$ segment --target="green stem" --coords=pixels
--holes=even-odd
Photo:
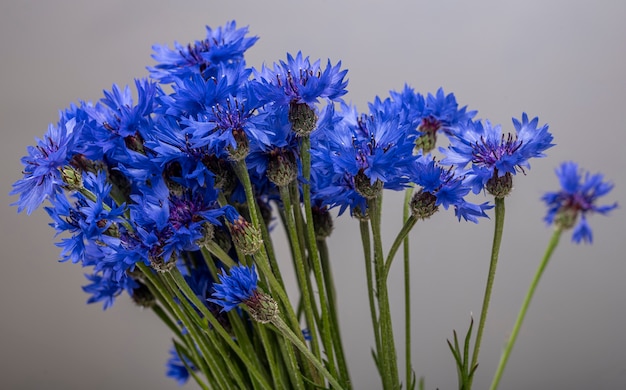
[[[312,264],[314,276],[317,284],[319,301],[321,309],[322,327],[321,331],[322,339],[327,355],[332,372],[335,374],[335,361],[333,353],[333,336],[331,326],[331,320],[329,309],[329,300],[327,296],[330,293],[327,291],[318,249],[312,211],[311,190],[310,186],[311,168],[311,156],[310,152],[311,144],[310,138],[307,134],[306,136],[301,137],[301,148],[302,166],[304,181],[302,184],[304,206],[306,217],[307,239],[309,258],[311,264]],[[349,376],[343,377],[345,383],[349,383]],[[337,328],[335,338],[339,337],[339,343],[341,343],[339,334]],[[347,369],[342,370],[342,376],[347,374]],[[335,323],[336,328],[339,323]]]
[[[521,307],[516,321],[511,334],[502,355],[497,369],[490,387],[490,390],[496,390],[510,355],[515,343],[532,298],[534,294],[540,279],[558,243],[563,229],[557,228],[554,232],[541,262],[530,285],[525,298]]]
[[[202,302],[198,298],[188,285],[179,271],[175,268],[170,273],[171,277],[183,293],[183,299],[186,297],[204,316],[213,327],[241,360],[250,374],[258,381],[262,388],[270,390],[271,388],[267,381],[266,377],[260,372],[250,359],[237,344],[233,341],[232,337],[228,334],[219,322]]]
[[[286,186],[280,186],[279,188],[281,199],[283,203],[285,211],[285,219],[287,226],[287,230],[291,244],[293,248],[294,262],[296,273],[304,307],[305,318],[311,333],[311,347],[315,356],[319,359],[321,355],[319,347],[319,342],[315,322],[315,317],[313,311],[313,298],[309,286],[308,274],[305,269],[304,261],[302,254],[294,217],[292,207],[289,190]]]
[[[372,266],[371,243],[368,222],[365,220],[361,220],[359,224],[364,254],[366,277],[367,281],[368,297],[369,302],[372,326],[375,338],[375,345],[377,353],[381,348],[380,332],[374,294],[373,277]],[[379,358],[378,365],[379,373],[381,370]]]
[[[193,340],[193,344],[189,346],[190,350],[194,356],[194,362],[199,369],[203,372],[206,378],[211,378],[213,370],[209,366],[205,358],[199,355],[196,347],[205,340],[199,336],[196,331],[197,328],[190,323],[187,316],[176,302],[166,286],[157,275],[153,273],[151,268],[138,261],[137,267],[141,270],[145,277],[148,285],[155,294],[164,304],[169,310],[175,318],[179,319],[189,330],[189,334]],[[215,377],[220,386],[225,386],[225,380],[218,371]]]
[[[388,255],[385,262],[385,266],[384,275],[386,279],[390,270],[393,260],[398,250],[403,243],[405,243],[405,248],[408,247],[408,241],[407,239],[408,235],[418,220],[412,215],[406,219],[404,224],[401,230],[396,237],[393,244],[389,251]]]
[[[208,331],[208,326],[202,320],[194,307],[181,291],[182,290],[172,276],[174,272],[179,272],[176,268],[171,272],[158,274],[165,283],[172,295],[176,296],[182,308],[180,318],[186,328],[192,335],[197,334],[195,337],[197,345],[202,353],[204,358],[211,366],[215,367],[214,372],[218,372],[228,382],[225,388],[229,388],[234,384],[228,380],[233,380],[240,386],[245,386],[240,368],[231,360],[225,358],[227,351],[222,343],[219,342],[213,332]],[[185,280],[182,281],[187,285]]]
[[[405,301],[405,382],[406,388],[410,388],[414,377],[412,365],[411,346],[411,308],[410,279],[410,250],[408,232],[407,233],[403,240],[404,289]],[[408,221],[415,218],[410,214],[410,202],[413,193],[414,187],[411,187],[406,190],[405,194],[403,214],[403,219],[405,222],[405,227]],[[390,265],[387,266],[386,273],[388,274],[390,266],[393,256],[385,263]]]
[[[350,383],[350,378],[346,359],[343,348],[339,321],[337,313],[337,308],[335,290],[332,273],[328,248],[324,239],[318,241],[318,245],[324,278],[326,285],[326,289],[328,296],[328,300],[331,324],[333,340],[340,377],[347,388],[351,388]]]
[[[370,220],[374,242],[374,261],[376,281],[376,288],[380,322],[381,342],[382,351],[378,353],[380,360],[382,357],[382,376],[384,388],[387,390],[400,388],[399,382],[395,344],[393,332],[391,312],[385,270],[385,262],[383,253],[381,227],[381,201],[380,197],[368,200],[368,205],[370,216]]]
[[[276,296],[281,303],[287,317],[289,323],[293,330],[299,330],[300,326],[290,301],[283,287],[274,274],[267,253],[265,245],[262,245],[260,250],[255,256],[256,263],[259,268],[260,273],[267,278],[269,285],[271,294]],[[234,164],[234,168],[237,175],[244,188],[246,196],[246,201],[251,205],[257,203],[253,191],[245,160],[241,160]],[[252,224],[257,228],[263,222],[259,220],[257,207],[250,207],[250,216]]]
[[[293,343],[294,346],[303,353],[306,358],[310,361],[329,382],[334,389],[343,389],[335,377],[326,369],[321,361],[316,357],[312,353],[304,343],[300,339],[285,323],[278,315],[270,322],[278,329],[280,333]]]
[[[490,265],[487,280],[482,307],[474,348],[472,356],[471,365],[467,367],[471,372],[478,362],[482,338],[487,317],[490,300],[493,286],[502,238],[503,233],[505,212],[504,198],[495,197],[495,223]],[[468,390],[472,388],[471,387],[473,376],[469,378]]]

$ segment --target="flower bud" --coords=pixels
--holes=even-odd
[[[232,130],[232,133],[236,143],[236,147],[234,149],[230,144],[227,148],[229,153],[229,157],[234,161],[240,161],[244,159],[249,153],[249,141],[247,136],[242,128],[236,128]]]
[[[441,123],[436,119],[429,116],[429,117],[423,119],[421,123],[418,128],[418,130],[421,134],[415,142],[415,151],[417,152],[421,150],[425,155],[430,152],[435,148],[437,139],[437,132],[441,127]]]
[[[437,199],[432,193],[421,190],[414,194],[410,202],[410,209],[413,216],[417,219],[426,219],[432,216],[436,211],[437,213],[439,207],[435,204]]]
[[[279,314],[278,304],[273,298],[257,290],[256,289],[251,297],[244,301],[244,303],[248,308],[250,314],[258,323],[268,323],[273,321]]]
[[[214,155],[203,157],[202,162],[205,167],[214,174],[214,187],[221,190],[226,196],[232,193],[236,186],[238,181],[237,177],[231,166],[231,163],[224,159],[218,158]]]
[[[84,188],[82,174],[80,171],[70,166],[66,166],[61,169],[61,177],[65,184],[65,188],[70,191],[78,191]]]
[[[315,128],[317,124],[317,115],[312,107],[305,103],[299,103],[292,101],[289,107],[288,119],[292,126],[293,131],[299,136],[305,136],[310,134]]]
[[[204,222],[202,225],[202,237],[196,241],[196,245],[200,246],[198,247],[203,247],[208,245],[213,239],[215,235],[215,226],[212,224],[208,222]]]
[[[239,215],[236,219],[229,221],[228,225],[232,238],[234,244],[236,248],[246,255],[252,255],[258,252],[263,242],[261,233],[251,224]]]
[[[333,229],[333,220],[329,212],[327,207],[321,207],[314,206],[312,209],[313,223],[316,239],[321,240],[329,237]]]
[[[383,183],[378,178],[372,185],[370,178],[365,175],[361,170],[354,178],[355,189],[360,195],[367,199],[373,199],[377,197],[382,191],[383,187]]]
[[[508,171],[504,176],[498,177],[497,169],[491,178],[487,182],[485,187],[488,192],[493,195],[497,198],[503,198],[508,195],[511,191],[513,187],[512,175]]]
[[[295,154],[291,151],[285,151],[275,148],[270,154],[267,172],[266,175],[271,182],[280,187],[285,186],[289,184],[296,179],[298,169]]]
[[[146,308],[149,308],[155,305],[156,301],[154,296],[146,285],[138,281],[137,280],[138,287],[133,289],[131,295],[133,302],[139,306]]]
[[[175,253],[168,259],[170,260],[165,260],[163,256],[159,254],[160,255],[154,255],[151,253],[149,257],[151,267],[158,272],[164,273],[172,270],[176,265],[176,257]]]

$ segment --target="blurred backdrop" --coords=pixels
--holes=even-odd
[[[549,125],[558,146],[549,150],[547,158],[535,160],[527,176],[516,175],[514,193],[508,198],[504,239],[475,387],[482,390],[488,386],[526,290],[552,231],[541,221],[545,211],[539,200],[543,192],[559,188],[553,171],[562,161],[573,159],[592,172],[602,172],[617,185],[606,201],[626,204],[625,144],[626,70],[626,2],[618,1],[329,1],[103,1],[1,1],[0,6],[0,124],[1,214],[0,329],[0,387],[8,389],[89,389],[177,388],[163,373],[172,335],[150,312],[136,308],[125,295],[104,313],[100,305],[85,305],[83,270],[77,265],[57,263],[59,252],[43,209],[30,216],[17,214],[8,193],[21,172],[20,157],[58,116],[58,111],[79,100],[98,100],[113,83],[124,85],[146,76],[153,44],[185,43],[205,37],[205,25],[217,27],[232,19],[261,38],[246,54],[249,67],[272,63],[300,50],[313,59],[340,61],[349,71],[349,100],[365,111],[367,102],[407,83],[424,94],[442,88],[455,94],[460,104],[479,111],[478,116],[512,129],[511,116],[519,117],[523,111]],[[542,280],[502,381],[501,389],[626,389],[626,246],[624,210],[618,208],[610,218],[591,217],[595,241],[593,245],[573,245],[565,235]],[[442,212],[414,229],[412,279],[415,370],[418,377],[425,376],[426,389],[456,389],[455,364],[446,344],[454,329],[464,334],[472,314],[479,316],[491,242],[492,221],[486,219],[478,225],[457,222],[452,212]],[[330,242],[344,338],[355,389],[375,389],[380,386],[370,355],[372,340],[357,223],[346,216],[338,220]],[[400,195],[388,193],[385,204],[384,227],[388,246],[400,227]],[[398,343],[402,343],[401,263],[397,261],[391,274]]]

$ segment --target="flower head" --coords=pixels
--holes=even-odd
[[[177,381],[178,385],[182,386],[187,382],[190,376],[189,368],[193,371],[197,371],[198,370],[192,362],[188,357],[183,355],[184,362],[181,358],[181,354],[180,356],[175,347],[170,349],[170,358],[166,364],[166,376],[171,378]]]
[[[281,61],[271,69],[264,67],[256,74],[256,78],[261,82],[255,86],[260,100],[270,103],[274,102],[280,105],[288,105],[293,103],[313,105],[320,98],[326,98],[336,101],[347,92],[346,88],[348,81],[344,80],[347,70],[341,70],[341,62],[332,67],[329,60],[324,70],[318,60],[311,64],[308,57],[303,57],[302,53],[298,52],[295,58],[290,54],[287,55],[287,62]]]
[[[561,190],[556,192],[548,192],[542,198],[549,208],[544,220],[550,224],[554,223],[563,228],[574,228],[572,240],[577,243],[581,241],[591,243],[593,238],[591,229],[587,222],[586,216],[590,213],[599,213],[605,215],[617,207],[617,203],[599,206],[596,203],[598,198],[607,194],[612,190],[614,184],[603,181],[603,175],[599,174],[592,175],[588,172],[580,172],[577,164],[573,162],[565,162],[556,170],[561,186]]]
[[[23,178],[14,183],[10,195],[19,195],[19,200],[13,204],[18,206],[18,213],[25,209],[28,215],[42,204],[45,199],[51,197],[60,191],[64,183],[60,169],[69,163],[73,153],[75,134],[82,127],[77,124],[75,119],[61,120],[56,126],[50,125],[48,131],[45,135],[43,140],[37,140],[37,147],[31,146],[27,147],[28,155],[22,158],[22,164],[24,165]]]
[[[529,159],[533,157],[544,157],[543,152],[552,146],[552,134],[548,132],[548,124],[538,128],[538,117],[528,121],[528,116],[524,113],[521,121],[513,118],[515,133],[502,134],[501,125],[493,125],[487,120],[484,125],[480,122],[469,121],[459,126],[456,136],[451,139],[451,144],[448,148],[442,150],[447,156],[441,163],[453,165],[463,168],[471,163],[467,173],[470,182],[474,193],[479,193],[488,183],[491,179],[495,181],[506,176],[514,175],[519,171],[525,173],[525,169],[530,169]]]
[[[231,267],[229,276],[223,271],[218,275],[220,282],[213,285],[214,291],[212,295],[214,298],[208,300],[223,307],[222,311],[229,311],[235,308],[240,304],[245,303],[254,297],[257,292],[257,285],[258,277],[256,273],[254,265],[250,267],[239,265]]]
[[[149,67],[152,77],[164,83],[168,83],[178,79],[185,79],[195,74],[207,79],[214,76],[216,65],[222,63],[234,63],[243,61],[244,52],[257,41],[259,37],[247,37],[248,27],[237,29],[235,20],[214,30],[207,26],[206,39],[185,46],[175,42],[173,51],[166,46],[156,45],[152,46],[154,51],[153,58],[159,63],[154,67]]]

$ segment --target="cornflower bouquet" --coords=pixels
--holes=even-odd
[[[503,232],[506,197],[511,194],[514,178],[530,170],[529,159],[541,157],[555,144],[547,126],[523,113],[508,131],[476,117],[478,112],[459,106],[454,95],[440,90],[424,95],[407,86],[383,99],[376,96],[363,114],[343,99],[347,92],[347,71],[338,63],[312,61],[299,52],[269,67],[248,68],[243,55],[258,39],[232,22],[216,29],[207,28],[206,39],[186,45],[154,46],[155,65],[149,68],[150,78],[135,81],[136,99],[129,88],[112,87],[99,103],[81,102],[62,111],[59,119],[23,158],[24,176],[12,186],[18,211],[29,214],[47,200],[51,204],[45,208],[60,238],[61,258],[91,269],[84,291],[90,295],[88,303],[100,302],[106,310],[124,291],[140,306],[152,309],[175,335],[166,374],[182,384],[192,378],[204,389],[276,389],[351,388],[349,365],[343,350],[332,270],[332,259],[326,243],[336,217],[350,215],[360,227],[365,280],[352,282],[366,284],[373,331],[372,355],[384,389],[424,388],[424,381],[416,379],[411,362],[410,261],[409,231],[441,209],[454,211],[456,219],[476,223],[493,214],[494,235],[484,299],[477,327],[472,320],[463,338],[453,332],[448,346],[456,363],[459,389],[470,390],[476,372]],[[556,170],[561,189],[543,195],[548,210],[544,220],[555,229],[502,354],[491,388],[497,387],[537,284],[564,230],[573,229],[572,241],[592,243],[588,214],[608,214],[617,204],[599,205],[597,201],[614,187],[599,174],[584,173],[575,162],[563,162]],[[403,257],[405,304],[404,378],[400,378],[387,278],[396,257]],[[386,251],[381,236],[382,190],[405,191],[404,224]],[[279,258],[271,234],[280,223],[287,234],[291,259]],[[299,296],[288,296],[282,269],[294,267]],[[479,193],[487,196],[487,201],[474,201]]]

